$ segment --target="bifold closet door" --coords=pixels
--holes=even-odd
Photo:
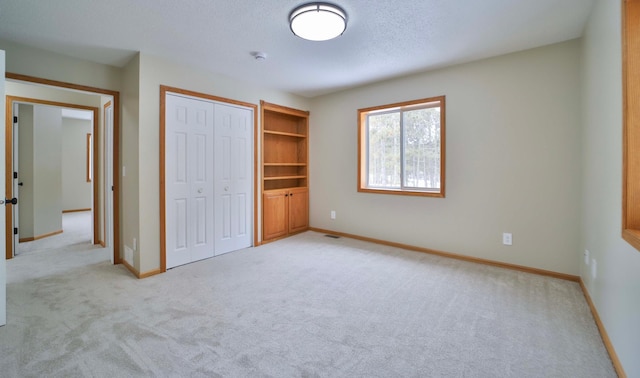
[[[214,104],[209,102],[167,94],[165,104],[165,140],[166,246],[166,267],[170,268],[214,256]]]
[[[215,254],[217,255],[252,246],[252,221],[253,199],[252,192],[253,122],[254,114],[250,109],[216,103],[214,112],[215,116],[215,193]]]

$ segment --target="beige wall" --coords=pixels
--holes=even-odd
[[[20,157],[18,169],[20,180],[24,185],[20,188],[19,225],[21,239],[41,236],[62,230],[62,163],[61,130],[62,120],[60,108],[22,104],[19,108],[19,135],[20,147],[18,152]]]
[[[314,99],[312,103],[310,133],[310,220],[311,226],[459,254],[577,275],[580,174],[579,151],[579,90],[580,44],[575,40],[564,43],[389,81]],[[358,193],[356,189],[357,154],[357,109],[440,95],[446,95],[446,199]],[[513,246],[502,246],[502,232],[513,232]],[[337,220],[330,220],[330,210],[337,211]]]
[[[87,134],[92,134],[92,121],[62,117],[62,206],[63,210],[72,210],[87,209],[92,207],[92,183],[87,181],[86,177],[87,153]]]
[[[581,252],[587,249],[596,261],[597,275],[594,279],[590,273],[591,263],[586,265],[581,255],[577,261],[583,279],[625,370],[629,377],[640,377],[640,360],[638,356],[640,349],[640,253],[621,238],[622,170],[622,127],[621,12],[620,1],[597,0],[585,32],[582,45],[583,71],[582,75],[583,89],[582,113],[583,125],[582,139],[583,153],[582,167],[583,173],[582,186],[582,225]]]
[[[123,126],[121,130],[120,144],[121,158],[120,166],[121,208],[121,244],[133,248],[133,238],[138,238],[141,214],[139,204],[139,190],[138,163],[139,138],[140,98],[139,92],[140,70],[140,56],[138,55],[124,67],[121,97]],[[133,261],[126,261],[140,272],[140,259],[139,252],[134,251]],[[124,258],[124,248],[121,248],[121,257]],[[157,161],[157,158],[146,157],[146,159]]]
[[[0,49],[6,50],[6,72],[20,74],[76,84],[112,90],[119,90],[121,75],[121,70],[115,67],[86,61],[39,49],[29,47],[12,42],[0,39]]]
[[[34,232],[35,236],[45,235],[62,230],[62,182],[61,129],[62,121],[61,108],[42,106],[34,106],[34,129],[33,140],[34,162],[33,168],[34,176]]]
[[[29,84],[24,82],[6,81],[6,94],[13,96],[48,101],[92,107],[98,107],[100,103],[100,96],[84,93],[60,89],[38,85]]]
[[[140,101],[139,148],[139,204],[140,208],[139,239],[140,266],[136,266],[142,273],[152,271],[160,267],[159,200],[159,162],[155,157],[159,156],[159,101],[160,85],[166,85],[259,105],[260,99],[304,110],[309,109],[309,101],[304,98],[281,92],[256,87],[250,83],[240,82],[221,75],[216,75],[172,63],[143,53],[140,57]],[[130,243],[131,235],[125,240],[125,244]]]

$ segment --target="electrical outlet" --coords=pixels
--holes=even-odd
[[[336,218],[336,211],[332,210],[330,213],[330,218],[333,220],[337,219]]]
[[[133,238],[133,251],[136,251],[137,249],[137,239],[135,238]]]
[[[584,255],[584,261],[585,265],[589,265],[590,258],[590,254],[589,250],[586,250],[585,248]]]
[[[597,275],[597,262],[594,257],[594,259],[591,260],[591,275],[593,279],[596,279]]]
[[[503,245],[512,245],[512,234],[510,233],[503,233],[503,239],[502,237],[503,243]]]
[[[133,266],[133,251],[130,247],[125,245],[125,253],[124,258],[125,260],[129,265]]]

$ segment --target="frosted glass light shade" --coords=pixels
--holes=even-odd
[[[299,37],[313,41],[325,41],[341,36],[346,29],[347,21],[347,15],[342,9],[334,5],[323,3],[310,3],[300,6],[292,11],[289,18],[292,32]]]

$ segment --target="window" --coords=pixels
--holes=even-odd
[[[445,96],[431,98],[368,108],[358,110],[358,192],[444,197],[445,159]]]

